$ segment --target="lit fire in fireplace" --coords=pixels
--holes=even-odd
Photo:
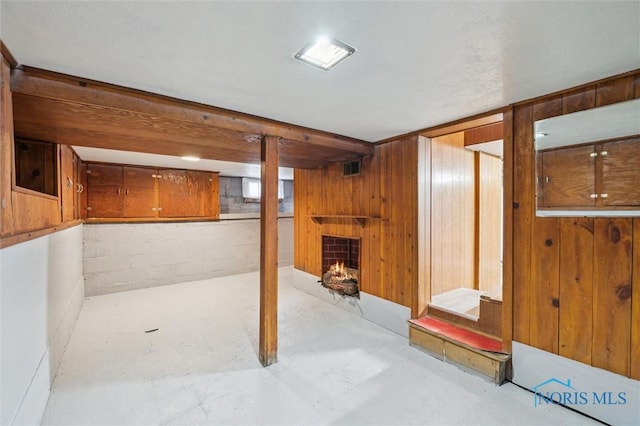
[[[337,262],[331,265],[328,271],[323,275],[322,284],[325,287],[344,295],[359,297],[358,280],[357,270],[346,267],[343,262]]]

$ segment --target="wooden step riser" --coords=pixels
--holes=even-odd
[[[466,370],[470,370],[490,379],[496,384],[501,385],[509,378],[511,361],[508,355],[495,354],[478,350],[474,350],[422,329],[410,325],[409,331],[410,343],[413,346],[425,351],[431,355],[443,361],[453,364]]]
[[[492,299],[486,300],[481,299],[479,309],[480,315],[477,321],[472,320],[441,309],[432,305],[428,307],[427,315],[438,318],[453,324],[472,330],[477,331],[499,338],[501,337],[501,329],[502,305],[501,301],[497,301]]]

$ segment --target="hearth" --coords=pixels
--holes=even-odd
[[[322,238],[322,267],[323,273],[321,283],[324,287],[328,288],[342,295],[355,297],[359,297],[359,284],[360,248],[360,240],[357,238],[351,238],[323,235]]]

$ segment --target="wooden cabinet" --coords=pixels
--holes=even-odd
[[[123,169],[123,185],[124,189],[123,196],[124,205],[123,212],[123,217],[130,218],[143,217],[152,218],[156,216],[156,192],[155,187],[156,183],[157,171],[149,168],[124,166]]]
[[[87,168],[87,195],[86,218],[112,218],[157,220],[172,219],[219,218],[218,179],[217,173],[201,171],[166,169],[116,165],[96,164],[88,163]]]
[[[595,198],[591,197],[595,189],[595,157],[591,155],[595,150],[593,145],[584,146],[546,151],[540,153],[541,167],[541,172],[538,178],[541,190],[539,197],[539,206],[546,207],[595,207]]]
[[[640,138],[611,142],[602,144],[601,150],[599,154],[602,164],[602,188],[599,194],[599,199],[603,206],[640,206]]]
[[[172,170],[167,169],[159,171],[160,178],[158,179],[159,217],[167,218],[190,217],[207,217],[212,215],[212,182],[211,173],[207,172],[187,170]]]
[[[542,151],[538,153],[538,208],[601,209],[632,208],[640,206],[640,138],[636,138]]]
[[[117,165],[95,164],[90,164],[87,169],[87,205],[86,209],[88,218],[121,218],[124,214],[123,183],[123,167]]]
[[[61,219],[64,222],[80,218],[79,205],[79,194],[82,188],[79,181],[79,159],[71,147],[65,145],[61,145],[60,150],[60,179],[61,211]]]

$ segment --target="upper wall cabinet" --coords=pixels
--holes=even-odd
[[[640,207],[640,139],[634,139],[572,147],[552,149],[538,153],[539,173],[538,208],[565,208],[606,209],[627,208],[632,209]]]
[[[640,99],[560,116],[535,122],[535,135],[537,182],[537,216],[640,216]]]
[[[218,173],[201,171],[162,169],[143,167],[87,163],[86,172],[86,218],[91,219],[121,219],[127,221],[145,220],[219,218],[218,181]]]

